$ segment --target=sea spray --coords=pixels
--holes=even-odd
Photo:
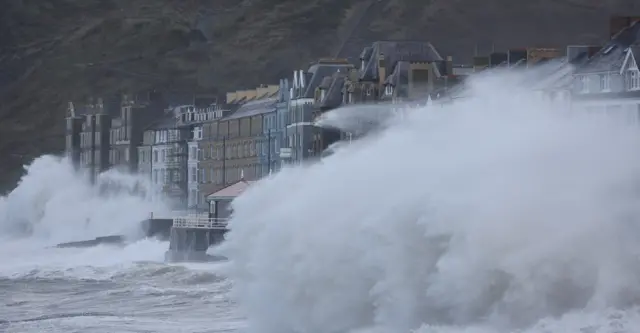
[[[161,200],[151,200],[151,193],[155,190],[145,178],[112,170],[100,174],[95,185],[90,184],[86,175],[75,171],[70,162],[65,158],[50,156],[42,156],[26,167],[26,173],[16,188],[5,197],[0,198],[0,237],[4,238],[29,237],[31,242],[38,240],[45,246],[67,241],[91,239],[100,236],[111,235],[140,236],[141,229],[140,222],[148,217],[150,212],[161,214],[167,212],[166,204]]]
[[[288,169],[253,186],[233,203],[235,212],[226,241],[219,250],[231,260],[228,274],[234,282],[233,294],[246,314],[253,332],[276,333],[408,332],[420,328],[420,332],[504,332],[519,329],[544,332],[546,322],[562,331],[562,320],[572,321],[571,330],[578,331],[574,316],[595,314],[606,320],[609,309],[616,307],[634,319],[640,302],[640,193],[640,128],[616,117],[606,119],[581,112],[571,112],[528,91],[522,82],[527,76],[497,73],[470,80],[468,97],[449,104],[416,109],[401,119],[393,119],[383,132],[342,147],[317,165]]]

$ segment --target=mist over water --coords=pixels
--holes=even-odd
[[[302,168],[287,169],[255,185],[234,202],[234,216],[226,241],[219,250],[231,259],[228,275],[234,282],[233,294],[246,314],[253,333],[430,332],[585,332],[639,332],[640,274],[640,128],[617,116],[604,117],[544,101],[522,84],[523,75],[492,74],[471,81],[469,97],[447,105],[415,109],[401,119],[393,118],[383,132],[340,148],[323,162]],[[341,112],[337,110],[326,119],[339,119],[329,125],[340,127]]]

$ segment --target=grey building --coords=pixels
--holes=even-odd
[[[109,150],[109,129],[110,121],[109,110],[105,108],[101,98],[95,100],[91,99],[88,103],[78,108],[71,102],[69,103],[67,119],[66,150],[76,168],[82,172],[87,172],[89,179],[93,184],[99,174],[109,168],[109,162],[108,158]]]
[[[143,134],[146,128],[157,119],[162,116],[163,108],[163,102],[159,94],[151,93],[137,95],[132,97],[125,95],[123,96],[119,114],[111,119],[109,140],[110,150],[107,157],[112,167],[120,168],[129,172],[135,172],[139,169],[138,162],[138,146],[142,145],[143,141]]]
[[[153,159],[152,152],[152,148],[155,142],[155,131],[153,127],[155,123],[144,130],[142,144],[138,148],[138,173],[142,176],[146,177],[151,181],[152,173]]]
[[[262,177],[266,176],[270,173],[279,171],[281,167],[280,151],[288,140],[286,134],[286,129],[289,124],[289,106],[291,98],[289,80],[287,79],[280,79],[277,92],[273,97],[276,98],[275,108],[271,111],[266,111],[263,116],[263,124],[262,126],[263,132],[260,144],[259,157],[261,170],[259,176]]]
[[[75,103],[70,102],[67,110],[66,137],[66,152],[77,169],[88,174],[92,183],[96,181],[97,175],[112,167],[120,167],[131,172],[137,172],[139,168],[138,161],[138,147],[143,145],[143,131],[158,115],[158,110],[162,110],[162,99],[160,95],[155,93],[143,93],[130,98],[126,96],[112,96],[105,100],[101,98],[91,99],[86,103],[78,107]]]
[[[640,72],[639,68],[640,54],[640,21],[629,21],[629,25],[613,35],[610,41],[594,54],[577,69],[573,75],[572,96],[573,107],[581,107],[590,112],[605,113],[615,116],[619,116],[636,123],[640,123]],[[620,18],[613,18],[611,23],[618,22]]]
[[[279,154],[283,164],[298,164],[310,157],[314,156],[315,152],[313,148],[313,139],[320,129],[314,125],[315,98],[316,90],[320,85],[325,77],[331,76],[335,72],[340,71],[347,72],[355,67],[345,60],[335,59],[323,59],[311,65],[307,71],[301,70],[294,71],[293,79],[290,88],[289,115],[288,124],[286,130],[286,135],[288,142],[284,142],[285,146],[281,148]]]

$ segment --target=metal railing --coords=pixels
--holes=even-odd
[[[201,217],[197,215],[182,217],[178,217],[173,219],[173,227],[176,228],[202,229],[226,229],[227,225],[227,219],[219,219],[213,218]]]

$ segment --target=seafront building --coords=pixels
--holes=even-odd
[[[568,107],[583,107],[588,111],[622,115],[640,123],[640,24],[632,17],[613,17],[611,21],[611,39],[603,45],[571,45],[565,49],[533,47],[491,52],[487,55],[476,55],[471,66],[456,65],[451,57],[442,55],[431,43],[420,41],[377,41],[364,48],[356,62],[333,58],[321,59],[302,70],[294,70],[290,77],[282,79],[276,84],[227,93],[222,103],[213,100],[170,103],[158,93],[122,95],[105,99],[96,98],[84,103],[69,103],[67,114],[66,150],[72,162],[94,182],[99,173],[114,167],[139,173],[158,186],[160,195],[174,199],[177,207],[194,211],[211,211],[210,201],[225,203],[230,192],[240,192],[249,184],[286,166],[312,162],[323,157],[329,146],[336,142],[356,139],[375,127],[375,123],[361,123],[359,129],[346,133],[316,126],[315,121],[325,113],[338,107],[368,103],[390,103],[403,110],[408,105],[423,105],[431,101],[445,102],[465,97],[464,82],[467,77],[485,71],[514,68],[536,68],[532,75],[525,77],[525,84],[548,100],[566,102]]]

